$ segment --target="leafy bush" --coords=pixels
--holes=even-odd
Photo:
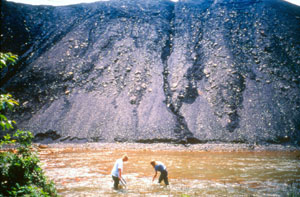
[[[16,61],[18,57],[16,57],[18,56],[11,53],[4,53],[0,52],[0,69],[4,69],[3,68],[8,66],[10,64],[15,64]]]
[[[1,142],[1,144],[17,144],[17,149],[11,152],[7,151],[0,153],[0,190],[4,196],[22,196],[26,195],[31,196],[58,196],[53,182],[48,182],[39,164],[40,160],[34,151],[32,151],[32,141],[33,135],[28,131],[23,131],[17,130],[13,137],[9,135],[4,136],[6,137]]]
[[[0,97],[0,125],[4,131],[6,129],[11,129],[14,127],[11,125],[15,124],[15,122],[7,119],[3,114],[7,109],[12,110],[15,105],[18,105],[18,102],[14,100],[10,94],[1,94]],[[17,56],[12,54],[13,53],[1,53],[0,51],[0,69],[6,68],[8,64],[14,65],[17,59]]]
[[[33,137],[32,132],[17,130],[13,136],[8,134],[4,136],[4,138],[0,140],[0,197],[5,196],[57,196],[57,192],[54,183],[48,181],[39,164],[40,161],[35,151],[32,150],[32,141]],[[0,125],[3,130],[12,129],[15,122],[7,119],[7,117],[3,114],[8,110],[12,110],[15,105],[18,105],[18,102],[12,98],[11,94],[0,94]],[[0,69],[7,67],[7,63],[14,64],[17,58],[18,57],[10,53],[0,53]],[[17,148],[9,151],[1,151],[2,146],[12,144]]]

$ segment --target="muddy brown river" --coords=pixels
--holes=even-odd
[[[300,195],[300,151],[281,151],[265,150],[253,151],[246,149],[219,149],[187,148],[179,146],[150,145],[138,144],[133,145],[123,144],[104,144],[100,145],[61,145],[51,146],[38,150],[43,168],[47,176],[54,181],[61,196],[182,196],[290,196],[295,196]],[[120,158],[125,152],[129,157],[129,161],[124,164],[124,177],[128,186],[116,191],[112,189],[112,179],[110,173],[116,159]],[[153,159],[161,161],[168,167],[170,186],[166,186],[157,184],[157,179],[152,183],[152,178],[154,171],[149,162]]]

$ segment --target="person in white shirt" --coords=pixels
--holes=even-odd
[[[124,162],[128,161],[128,157],[129,156],[125,155],[123,157],[117,160],[116,161],[113,168],[111,172],[112,178],[114,182],[114,189],[118,189],[119,182],[122,178],[123,168],[123,162]]]

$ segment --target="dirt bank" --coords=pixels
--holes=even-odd
[[[156,143],[152,144],[136,143],[86,143],[82,144],[60,143],[54,143],[52,144],[46,144],[48,145],[40,144],[35,144],[39,149],[48,148],[62,148],[91,149],[105,149],[116,150],[114,149],[123,150],[141,150],[168,151],[188,151],[195,152],[199,151],[226,152],[235,152],[264,151],[300,151],[300,147],[296,146],[286,145],[264,145],[242,144],[228,144],[222,143],[224,144],[190,144],[184,145],[176,144]]]

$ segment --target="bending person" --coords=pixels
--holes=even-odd
[[[125,155],[123,157],[117,160],[116,161],[113,168],[111,172],[112,178],[114,182],[114,189],[118,190],[119,181],[121,180],[123,171],[123,162],[124,162],[128,161],[128,157],[129,156]]]
[[[155,170],[155,175],[153,177],[152,181],[154,181],[157,175],[157,171],[159,171],[161,173],[159,178],[158,183],[161,183],[162,180],[164,180],[164,183],[167,185],[169,185],[168,178],[168,173],[165,165],[161,162],[152,160],[150,163],[152,165]]]

